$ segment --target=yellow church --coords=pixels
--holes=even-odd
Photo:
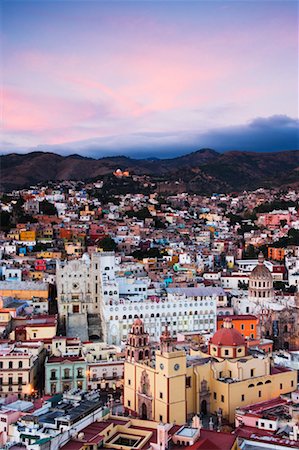
[[[143,321],[136,318],[128,336],[126,348],[126,359],[124,373],[124,405],[129,414],[144,419],[167,423],[185,424],[189,418],[195,414],[216,413],[231,423],[234,423],[234,415],[236,408],[272,399],[280,395],[296,390],[297,386],[297,371],[279,367],[274,367],[270,356],[266,355],[259,357],[248,355],[246,341],[239,331],[233,328],[230,318],[226,318],[222,329],[218,330],[210,340],[208,353],[190,350],[190,356],[181,350],[177,350],[167,327],[160,338],[160,348],[152,355],[149,343],[149,336],[144,329]]]

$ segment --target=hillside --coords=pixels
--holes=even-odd
[[[110,157],[98,159],[87,158],[77,155],[72,155],[65,157],[52,153],[34,152],[26,154],[9,154],[0,157],[1,190],[8,190],[25,187],[41,182],[67,180],[86,180],[100,178],[111,173],[118,168],[140,175],[149,175],[154,181],[159,183],[159,189],[171,192],[185,191],[210,193],[216,191],[230,192],[261,187],[273,187],[299,184],[299,150],[273,153],[229,152],[221,154],[209,149],[204,149],[176,158],[160,160],[136,160],[124,156]]]

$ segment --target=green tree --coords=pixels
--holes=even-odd
[[[117,249],[117,245],[115,241],[110,237],[105,237],[99,241],[99,246],[105,251],[114,251]]]
[[[7,211],[0,211],[0,229],[4,231],[8,231],[10,229],[11,225],[11,216],[9,212]]]
[[[40,212],[41,212],[46,215],[57,215],[57,211],[54,205],[46,200],[42,200],[44,201],[40,202],[39,209],[40,207]]]

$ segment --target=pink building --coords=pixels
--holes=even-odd
[[[273,228],[280,227],[283,220],[288,225],[290,225],[291,221],[291,214],[287,211],[275,211],[268,213],[264,213],[260,215],[259,214],[258,222],[268,228]]]

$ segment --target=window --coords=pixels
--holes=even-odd
[[[261,427],[265,427],[265,423],[263,422],[261,422]]]
[[[241,330],[244,330],[245,328],[244,324],[241,324]]]
[[[244,401],[245,399],[245,395],[243,393],[241,396],[241,401]]]
[[[160,422],[163,422],[163,416],[161,414],[159,417]]]
[[[19,386],[21,383],[22,385],[23,379],[22,377],[18,377],[18,382]]]
[[[129,399],[128,401],[128,407],[132,406],[131,405],[131,401]]]
[[[291,383],[291,387],[295,386],[294,385],[294,381],[292,379]]]
[[[190,377],[186,377],[186,388],[190,388],[191,386],[191,377],[189,376]]]
[[[214,391],[213,396],[214,400],[218,399],[217,398],[217,393],[215,392]]]
[[[254,330],[254,324],[251,324],[251,330]]]
[[[131,385],[131,381],[132,380],[128,379],[128,385]]]
[[[253,377],[254,375],[254,369],[251,369],[250,372],[250,376]]]
[[[159,395],[160,399],[163,399],[163,393],[161,391]]]
[[[8,378],[8,383],[9,385],[13,384],[13,378],[11,377]]]
[[[33,334],[34,339],[35,338],[36,338],[37,333],[35,331]]]
[[[272,424],[270,422],[269,427],[271,430],[272,428]]]
[[[261,397],[262,395],[262,393],[260,389],[258,392],[258,396]]]
[[[11,361],[9,361],[9,368],[13,368],[13,362]]]
[[[284,389],[283,388],[283,384],[281,382],[280,384],[280,390]]]
[[[224,402],[224,395],[221,395],[221,402]]]
[[[225,355],[228,356],[229,354],[229,350],[227,349],[225,349]]]
[[[0,369],[4,368],[3,367],[3,363],[4,362],[0,361]]]
[[[251,384],[247,387],[251,388],[254,387],[254,384]]]
[[[21,361],[19,361],[18,366],[20,368],[24,367],[23,366],[23,362]]]

